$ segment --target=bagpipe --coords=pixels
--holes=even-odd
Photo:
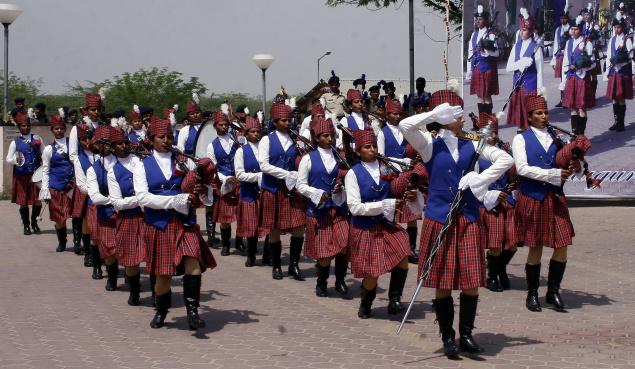
[[[590,141],[586,136],[580,135],[576,135],[564,129],[552,125],[548,123],[546,128],[554,141],[558,149],[555,160],[556,166],[562,169],[568,169],[577,161],[582,161],[583,167],[583,174],[586,179],[586,184],[589,189],[599,188],[602,180],[592,177],[588,163],[585,158],[585,154],[592,145]],[[555,131],[562,132],[559,134]]]
[[[197,185],[210,185],[219,183],[216,167],[210,158],[200,158],[194,155],[188,154],[184,152],[175,146],[168,146],[167,149],[174,154],[175,162],[178,169],[178,174],[182,175],[183,179],[181,185],[181,191],[184,193],[194,193],[195,187]],[[195,163],[195,167],[192,171],[187,164],[188,159]],[[192,208],[200,207],[202,204],[198,201],[192,204]]]

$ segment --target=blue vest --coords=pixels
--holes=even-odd
[[[212,142],[212,145],[217,162],[217,170],[221,173],[226,176],[235,176],[234,159],[235,153],[238,147],[235,143],[232,146],[229,154],[225,152],[220,142],[220,140],[217,136]]]
[[[306,212],[308,216],[320,218],[326,215],[330,208],[335,208],[338,213],[342,215],[347,215],[347,208],[345,204],[338,206],[334,203],[331,197],[332,192],[335,186],[339,170],[337,164],[330,173],[329,173],[325,167],[318,150],[308,153],[311,160],[311,169],[308,176],[308,185],[312,187],[325,191],[327,199],[323,207],[318,210],[316,206],[312,201],[308,201],[309,205]]]
[[[472,53],[471,65],[472,71],[474,68],[478,68],[479,72],[483,73],[493,69],[496,58],[492,57],[488,57],[482,56],[479,50],[478,41],[478,29],[473,34],[471,39],[472,47],[473,55]],[[488,37],[488,33],[487,31],[483,37]]]
[[[195,150],[197,132],[198,132],[194,125],[190,125],[189,130],[188,137],[184,145],[184,152],[187,154],[194,154]]]
[[[627,75],[628,76],[632,76],[632,64],[633,63],[629,62],[628,63],[620,68],[617,72],[619,76]],[[612,55],[614,56],[618,53],[618,49],[615,44],[616,38],[617,37],[613,36],[610,41],[609,47],[611,48]],[[609,75],[611,75],[615,74],[615,66],[611,65],[609,71]],[[626,47],[625,42],[623,47]],[[624,38],[625,40],[623,41],[626,41],[626,37]]]
[[[347,119],[347,125],[351,132],[354,131],[361,129],[357,124],[357,123],[353,116],[351,115],[350,115],[346,117]]]
[[[92,163],[91,163],[87,153],[85,151],[81,146],[78,146],[78,158],[79,162],[84,174],[86,175],[87,170],[92,166]],[[88,199],[88,205],[93,205],[93,203],[89,196]]]
[[[529,93],[537,91],[537,70],[534,62],[527,70],[523,78],[522,84],[522,88]],[[532,57],[534,51],[536,47],[536,43],[532,40],[524,53],[521,57],[520,52],[522,47],[522,38],[519,37],[514,49],[515,57],[516,62],[522,57]],[[516,84],[521,75],[522,71],[517,70],[514,72],[513,81],[514,85]]]
[[[136,196],[134,189],[133,180],[133,174],[118,161],[113,168],[113,172],[120,188],[122,197],[123,198],[133,197]],[[118,212],[119,215],[125,218],[128,218],[142,213],[140,207],[135,207],[137,208],[126,209]]]
[[[296,147],[292,144],[285,152],[275,130],[268,135],[269,139],[269,162],[270,164],[288,171],[294,171],[295,161],[298,154]],[[278,189],[278,185],[285,182],[263,172],[262,189],[266,190],[272,193],[276,193]]]
[[[129,141],[134,144],[137,144],[141,142],[142,141],[140,136],[133,130],[129,133],[128,137]]]
[[[21,166],[14,166],[14,174],[24,176],[33,174],[37,168],[41,166],[41,154],[40,150],[33,145],[34,136],[30,133],[30,143],[26,143],[26,142],[22,136],[16,137],[15,140],[16,152],[21,152],[24,156],[24,164]]]
[[[55,144],[51,144],[52,152],[52,156],[50,161],[49,174],[49,187],[58,191],[63,191],[66,186],[73,181],[74,175],[74,169],[73,165],[70,161],[68,153],[58,153],[56,149]],[[68,148],[68,137],[66,141]]]
[[[261,171],[259,164],[251,146],[252,145],[247,144],[242,147],[243,149],[243,164],[245,172],[253,173],[257,173]],[[249,202],[253,202],[258,198],[259,192],[259,187],[257,182],[240,182],[240,198],[245,201]]]
[[[574,40],[573,38],[568,41],[567,46],[567,53],[570,66],[575,64],[575,60],[582,55],[586,51],[580,51],[579,47],[580,43],[574,50],[573,48],[573,44]],[[580,78],[576,73],[575,70],[570,69],[567,73],[567,78],[571,77]],[[582,41],[581,44],[584,44],[584,41]]]
[[[468,173],[471,162],[475,154],[474,144],[471,141],[459,139],[458,141],[459,161],[455,162],[448,148],[443,140],[437,136],[433,140],[433,151],[431,160],[425,164],[429,175],[429,181],[428,197],[425,212],[425,217],[444,224],[449,211],[449,208],[458,190],[458,183],[463,176]],[[479,202],[469,189],[463,192],[463,196],[458,208],[459,213],[463,214],[472,222],[478,218],[479,212]]]
[[[182,177],[172,172],[170,179],[166,180],[158,164],[153,156],[149,156],[143,160],[149,192],[156,195],[165,196],[173,196],[181,193],[181,187]],[[195,214],[192,213],[193,216],[184,215],[171,209],[167,210],[163,209],[153,209],[145,206],[144,211],[144,220],[149,224],[160,229],[165,229],[174,215],[185,224],[191,225],[196,223]],[[174,159],[172,162],[172,170],[174,167]]]
[[[553,142],[546,152],[531,129],[528,129],[522,133],[524,139],[528,165],[538,167],[544,169],[548,169],[555,168],[555,159],[558,149]],[[520,192],[525,195],[539,201],[543,200],[545,196],[550,190],[562,195],[562,188],[543,181],[539,181],[529,178],[520,176]]]
[[[354,165],[352,169],[355,173],[360,191],[361,203],[381,201],[389,197],[390,193],[390,182],[380,177],[379,184],[376,184],[369,172],[366,170],[360,162]],[[357,228],[362,229],[369,229],[373,226],[380,223],[389,224],[388,220],[383,215],[369,216],[359,216],[353,215],[351,218],[351,224]]]
[[[93,163],[92,167],[95,172],[98,186],[100,193],[105,196],[108,196],[108,188],[107,171],[102,163],[103,158],[102,160],[97,160]],[[111,219],[114,215],[115,211],[112,205],[96,205],[97,217],[100,220],[106,220]]]
[[[408,142],[404,138],[401,144],[399,144],[392,132],[387,123],[382,129],[384,137],[385,151],[385,156],[389,157],[400,158],[405,158],[405,149]]]
[[[488,187],[489,190],[503,191],[510,181],[510,175],[508,170],[504,174]],[[482,172],[487,169],[492,165],[491,161],[485,159],[479,158],[478,160],[479,172]],[[516,201],[511,195],[507,197],[507,202],[512,205],[515,205]]]

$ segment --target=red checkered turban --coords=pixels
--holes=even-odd
[[[86,124],[80,124],[76,125],[76,130],[78,139],[82,139],[86,137],[88,132],[90,129],[88,125]]]
[[[125,140],[126,136],[122,128],[118,127],[114,127],[110,126],[110,140],[113,142],[120,142]]]
[[[256,118],[249,116],[247,116],[245,120],[245,131],[249,131],[251,129],[261,129],[260,122]]]
[[[49,118],[50,126],[51,129],[57,126],[61,126],[65,127],[65,124],[63,119],[60,115],[56,114],[52,114]]]
[[[495,115],[493,114],[489,114],[485,112],[480,112],[479,115],[478,123],[479,128],[481,128],[486,127],[489,122],[491,122],[490,126],[490,130],[498,132],[498,121]]]
[[[377,140],[373,130],[369,128],[364,129],[360,129],[353,131],[353,135],[355,146],[356,151],[359,151],[360,148],[366,145],[374,143],[376,144]]]
[[[396,113],[401,114],[402,111],[402,107],[399,101],[395,99],[387,99],[385,103],[385,110],[386,114],[392,113]]]
[[[590,140],[585,136],[579,135],[581,136],[576,136],[575,140],[567,144],[561,149],[557,152],[556,157],[556,163],[557,167],[565,169],[569,167],[570,162],[573,158],[573,152],[576,151],[577,153],[578,159],[583,159],[588,149],[592,146]]]
[[[29,120],[28,114],[24,112],[19,112],[15,115],[14,120],[17,124],[24,123],[28,122]]]
[[[532,17],[530,17],[526,19],[524,18],[522,18],[520,22],[520,29],[526,28],[527,29],[531,31],[533,31],[535,26],[534,21]]]
[[[94,95],[90,93],[86,93],[85,96],[85,101],[84,106],[86,109],[91,108],[101,108],[102,103],[101,96],[97,94]]]
[[[214,113],[213,118],[214,124],[217,124],[224,121],[225,122],[229,122],[229,120],[227,116],[222,112],[220,111],[218,111]]]
[[[292,115],[292,108],[286,104],[282,104],[278,103],[279,104],[274,104],[271,106],[270,113],[271,118],[275,120],[276,119],[283,119],[281,118],[291,119]]]
[[[356,89],[349,89],[347,92],[346,99],[347,101],[351,102],[356,99],[362,99],[362,95],[360,91]]]
[[[311,115],[314,116],[318,115],[319,114],[324,115],[325,113],[325,112],[321,104],[313,104],[311,110]]]
[[[313,124],[311,128],[311,129],[313,133],[314,137],[318,137],[321,134],[326,133],[330,133],[334,134],[335,133],[335,129],[332,121],[329,117],[329,119],[318,118],[317,120],[313,120]]]
[[[191,100],[187,102],[186,107],[186,113],[189,113],[200,112],[200,108],[198,104],[195,101]]]
[[[142,119],[141,118],[140,114],[139,114],[133,110],[130,113],[130,117],[131,121],[138,120]]]
[[[103,139],[106,140],[110,140],[110,126],[102,125],[103,126],[98,126],[95,130],[92,140],[93,144]]]
[[[173,133],[171,125],[169,119],[159,119],[157,118],[153,120],[152,119],[146,134],[151,138],[152,136],[159,135],[172,135]]]
[[[535,110],[541,109],[543,110],[547,110],[547,104],[545,100],[542,96],[538,96],[534,94],[529,94],[531,95],[527,95],[524,101],[526,111],[529,113]]]
[[[174,111],[174,109],[172,108],[164,108],[162,112],[163,118],[165,119],[169,119],[170,117],[170,113],[173,113]]]
[[[459,96],[453,91],[449,90],[440,90],[433,93],[430,98],[429,102],[430,110],[431,110],[440,105],[444,103],[448,103],[452,106],[459,106],[464,107],[463,99]]]

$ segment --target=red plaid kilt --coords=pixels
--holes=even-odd
[[[510,100],[509,107],[507,115],[507,123],[512,124],[516,126],[520,129],[524,129],[528,128],[528,120],[524,102],[526,97],[529,93],[521,85],[518,89],[514,91]]]
[[[564,55],[561,55],[557,57],[555,67],[554,73],[554,77],[561,81],[562,77],[562,67],[563,63]]]
[[[38,199],[39,192],[35,184],[31,181],[32,175],[25,175],[25,176],[13,174],[12,185],[12,195],[11,202],[22,206],[27,205],[33,205]]]
[[[236,237],[247,237],[260,236],[258,233],[259,219],[260,201],[257,199],[251,202],[240,199],[238,204],[237,211],[237,216]]]
[[[97,244],[99,240],[99,231],[97,218],[96,209],[95,205],[87,205],[87,208],[85,218],[89,232],[91,240],[92,240]]]
[[[68,196],[65,191],[58,191],[54,189],[50,188],[49,191],[50,195],[49,212],[51,221],[57,224],[64,224],[71,214],[71,200]]]
[[[355,278],[378,277],[389,272],[401,262],[403,258],[412,254],[409,244],[408,236],[405,230],[399,225],[390,226],[382,224],[377,224],[366,230],[357,228],[351,225],[348,246],[348,253],[352,272]]]
[[[341,215],[336,213],[336,209],[331,209],[328,213],[320,218],[306,216],[306,229],[304,249],[305,256],[315,259],[325,258],[334,256],[338,254],[348,246],[349,238],[349,224],[347,219]]]
[[[516,229],[518,233],[523,239],[525,246],[531,247],[544,246],[554,248],[561,248],[572,244],[572,239],[575,234],[570,218],[567,204],[564,196],[557,196],[552,192],[548,192],[542,202],[519,193],[516,208]]]
[[[142,236],[145,250],[146,266],[146,271],[152,275],[179,275],[184,274],[184,268],[182,264],[183,257],[188,256],[193,257],[198,259],[203,272],[208,268],[212,269],[216,267],[216,261],[206,245],[206,243],[201,234],[199,225],[195,225],[185,228],[181,222],[173,218],[163,230],[153,226],[144,222]]]
[[[215,196],[215,200],[212,206],[212,218],[214,222],[219,223],[227,223],[227,224],[235,222],[237,219],[237,210],[239,199],[238,190],[238,186],[235,190],[222,196]]]
[[[508,249],[517,243],[519,238],[517,235],[515,221],[515,208],[508,204],[502,206],[498,206],[495,211],[488,211],[484,208],[480,208],[480,215],[478,220],[482,241],[483,248],[488,249]]]
[[[305,225],[306,221],[305,206],[305,198],[296,191],[293,191],[292,195],[288,197],[286,188],[283,183],[275,194],[263,189],[260,195],[260,200],[259,235],[263,236],[268,234],[273,229],[278,229],[283,231]]]
[[[405,201],[398,205],[395,211],[395,218],[394,222],[397,223],[404,224],[409,222],[418,220],[422,219],[421,214],[417,213],[413,213],[412,211]]]
[[[98,219],[98,231],[100,236],[98,246],[101,260],[111,256],[115,256],[116,250],[116,217],[113,216],[112,218],[106,220],[102,220]]]
[[[628,100],[633,99],[633,81],[631,75],[621,75],[617,73],[613,73],[613,74],[609,76],[606,95],[608,99],[615,100],[626,99]]]
[[[432,265],[428,278],[423,282],[423,286],[431,288],[450,289],[468,289],[485,285],[485,262],[481,244],[480,228],[477,222],[470,222],[462,213],[445,234],[443,242],[439,248]],[[422,274],[424,264],[428,257],[431,248],[443,225],[424,216],[420,242],[420,252],[418,272],[418,279]]]
[[[87,206],[88,195],[82,193],[77,186],[75,186],[72,197],[72,211],[71,215],[75,218],[82,218],[86,216],[86,212]]]
[[[116,241],[115,254],[119,264],[126,267],[135,266],[139,265],[144,259],[145,255],[143,245],[143,214],[139,214],[128,217],[123,217],[119,216],[117,220],[115,238]]]
[[[499,91],[498,74],[495,66],[487,72],[481,73],[478,68],[473,68],[470,85],[470,95],[476,95],[480,98],[488,98],[494,95],[498,95]]]
[[[595,98],[592,80],[590,75],[588,72],[583,79],[578,78],[574,76],[569,76],[566,81],[564,93],[563,106],[570,109],[587,109],[592,108],[595,104]]]

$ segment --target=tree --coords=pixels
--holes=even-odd
[[[19,77],[12,73],[9,73],[9,97],[8,112],[12,109],[13,106],[12,99],[19,96],[25,97],[26,101],[32,105],[34,104],[34,101],[40,90],[43,83],[42,79],[33,79],[29,76],[25,77]],[[3,71],[0,71],[0,87],[3,92],[4,89],[4,75]],[[0,101],[0,111],[3,110],[3,101]]]

